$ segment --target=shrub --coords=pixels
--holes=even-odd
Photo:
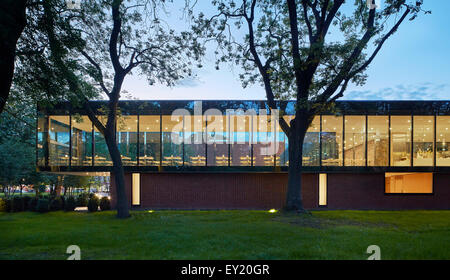
[[[37,197],[33,197],[29,200],[28,205],[28,210],[32,211],[36,211],[38,199]]]
[[[88,202],[88,195],[84,193],[80,194],[77,198],[77,202],[76,200],[77,207],[83,207],[87,206]]]
[[[0,212],[6,212],[6,204],[5,199],[0,198]]]
[[[65,211],[74,211],[76,207],[76,201],[74,197],[73,196],[69,196],[69,197],[65,199],[64,208]]]
[[[26,195],[21,199],[23,199],[24,211],[26,211],[30,210],[29,205],[29,203],[31,200],[33,198],[27,195]]]
[[[37,212],[44,213],[49,211],[49,201],[48,199],[40,198],[37,203],[36,210]]]
[[[24,211],[24,204],[23,200],[21,196],[15,196],[12,198],[11,207],[11,211],[14,212],[19,212]]]
[[[56,197],[54,198],[50,201],[49,210],[52,211],[57,211],[62,209],[62,201],[60,197]]]
[[[98,211],[99,203],[99,199],[95,196],[90,199],[89,200],[87,205],[89,213],[90,212],[94,212]]]
[[[110,199],[107,197],[102,197],[100,201],[100,207],[101,211],[103,211],[110,210],[111,208]]]

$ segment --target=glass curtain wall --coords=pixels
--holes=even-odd
[[[162,160],[161,162],[163,166],[183,166],[183,147],[182,143],[183,139],[183,115],[175,116],[163,115],[162,118]]]
[[[229,138],[229,134],[228,129],[226,124],[228,117],[226,116],[210,114],[206,114],[207,128],[207,148],[207,166],[228,166],[229,162],[229,144],[228,146]]]
[[[37,165],[40,166],[45,166],[45,159],[46,157],[45,152],[47,145],[48,140],[47,142],[46,135],[47,137],[46,131],[48,131],[48,125],[47,118],[44,116],[39,116],[38,118],[37,131]]]
[[[251,166],[252,162],[251,153],[251,145],[250,141],[251,137],[251,123],[252,117],[251,115],[237,114],[229,115],[229,121],[231,145],[230,148],[230,162],[231,166]]]
[[[342,166],[343,162],[343,151],[342,146],[343,138],[342,134],[343,130],[343,116],[327,116],[323,115],[322,118],[322,125],[321,140],[322,150],[322,166]]]
[[[275,154],[276,151],[275,136],[276,123],[272,120],[270,115],[259,115],[253,117],[253,120],[251,124],[253,135],[253,166],[274,166]],[[279,158],[276,159],[279,161]],[[279,162],[276,163],[279,165]]]
[[[288,166],[289,164],[289,143],[287,135],[279,128],[278,134],[276,136],[276,141],[278,146],[277,153],[277,159],[279,162],[280,166]],[[284,116],[283,117],[285,121],[286,121],[288,125],[290,125],[290,121],[294,118],[294,116],[288,115]]]
[[[434,116],[413,116],[413,129],[414,133],[413,138],[413,166],[433,166],[434,156]]]
[[[69,166],[70,135],[70,116],[50,116],[49,119],[49,166]]]
[[[94,151],[94,166],[112,166],[112,162],[107,145],[105,139],[103,135],[94,125],[94,144],[95,142]],[[102,115],[98,116],[97,117],[102,124],[106,125],[107,120],[107,116]]]
[[[116,142],[120,151],[123,165],[126,166],[133,166],[137,165],[137,144],[138,122],[138,116],[121,116],[117,118],[116,129]]]
[[[206,166],[206,149],[205,144],[203,140],[206,129],[206,125],[205,120],[202,115],[188,115],[184,117],[184,156],[185,160],[184,164],[190,166]]]
[[[391,125],[390,129],[391,133],[391,166],[411,166],[411,124],[411,116],[391,116]]]
[[[72,116],[72,166],[92,166],[92,132],[93,128],[89,117],[85,116]]]
[[[436,166],[450,166],[450,150],[449,152],[450,145],[447,143],[450,139],[450,116],[437,116],[436,121]]]
[[[160,116],[141,115],[139,118],[139,165],[146,166],[156,166],[160,165],[160,151],[161,147],[160,142],[160,129],[161,125],[160,120]]]
[[[117,144],[122,156],[123,164],[127,166],[138,166],[138,152],[141,166],[231,166],[289,166],[289,142],[277,121],[274,125],[267,115],[240,114],[235,111],[233,115],[208,114],[204,116],[174,116],[164,115],[121,116],[116,125]],[[426,116],[414,115],[377,116],[373,115],[363,116],[349,115],[343,116],[323,115],[321,124],[321,116],[316,116],[306,134],[303,149],[303,166],[320,166],[320,150],[323,166],[366,166],[366,161],[368,166],[394,166],[450,166],[450,154],[448,143],[450,136],[450,116]],[[92,124],[87,116],[74,115],[70,116],[53,116],[37,118],[37,149],[36,153],[38,166],[45,166],[48,159],[48,166],[91,166],[111,166],[112,164],[104,137]],[[99,116],[101,122],[106,123],[106,116]],[[288,124],[293,116],[284,116]]]
[[[366,143],[365,139],[366,135],[366,116],[344,116],[345,123],[344,156],[344,166],[365,166],[366,156]]]
[[[368,137],[367,141],[368,149],[367,147],[368,166],[388,166],[389,160],[389,116],[368,116]]]

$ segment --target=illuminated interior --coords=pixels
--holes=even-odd
[[[124,166],[251,166],[272,167],[289,165],[289,145],[287,136],[280,128],[279,123],[261,112],[250,114],[246,111],[235,110],[232,115],[221,115],[222,111],[216,109],[212,113],[201,115],[173,115],[158,114],[142,115],[121,113],[116,125],[116,141],[121,154]],[[303,167],[339,166],[359,167],[363,166],[382,167],[417,167],[450,166],[450,154],[448,142],[450,138],[450,116],[402,115],[346,115],[341,116],[329,115],[317,115],[307,131],[303,145]],[[39,166],[72,166],[76,167],[95,166],[111,166],[112,162],[103,136],[85,115],[60,115],[40,116],[37,124],[37,162]],[[293,116],[286,115],[282,117],[289,123]],[[99,116],[101,122],[106,124],[106,116]]]
[[[389,194],[402,193],[406,193],[429,194],[433,192],[433,173],[385,173],[385,192]]]

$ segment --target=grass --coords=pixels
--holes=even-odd
[[[276,213],[269,213],[265,211],[236,211],[156,211],[152,213],[141,211],[132,213],[132,218],[125,220],[117,220],[113,211],[95,213],[61,212],[54,212],[43,214],[29,212],[17,213],[0,213],[0,259],[67,259],[65,252],[68,246],[74,244],[81,247],[81,259],[367,259],[366,248],[373,244],[380,246],[382,259],[450,259],[450,211],[314,211],[311,216]]]

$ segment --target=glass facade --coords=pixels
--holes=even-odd
[[[92,123],[87,116],[79,116],[77,117],[72,117],[72,140],[72,157],[71,162],[72,166],[92,166],[92,150],[93,144],[92,140],[93,134],[93,128]]]
[[[49,166],[69,166],[70,135],[70,116],[49,116],[49,143],[48,147],[49,155]]]
[[[124,166],[133,166],[137,165],[137,148],[138,126],[138,120],[137,116],[121,116],[117,118],[116,129],[116,141],[122,158],[122,162]]]
[[[179,114],[174,115],[158,110],[140,113],[123,111],[116,124],[116,140],[124,166],[161,166],[218,167],[222,166],[241,167],[266,167],[289,166],[289,145],[287,137],[280,127],[276,118],[272,119],[266,107],[256,110],[254,104],[245,108],[241,103],[234,103],[234,111],[230,113],[225,105],[220,109],[202,111],[202,115]],[[397,114],[389,114],[356,113],[347,114],[343,108],[341,116],[326,114],[316,116],[306,134],[303,146],[303,165],[307,167],[418,167],[450,167],[450,154],[448,142],[450,138],[450,116],[439,114]],[[93,166],[111,166],[112,164],[104,137],[93,125],[87,116],[82,114],[50,114],[40,114],[37,121],[36,150],[36,160],[39,167],[66,166],[80,167]],[[288,124],[293,117],[289,109],[284,117]],[[106,124],[106,116],[98,116],[101,122]]]
[[[411,166],[411,133],[412,131],[411,116],[391,116],[390,125],[390,134],[391,142],[390,140],[391,154],[391,166]]]
[[[368,166],[389,166],[389,116],[368,116],[368,121],[367,148],[367,152]]]
[[[450,145],[447,144],[450,139],[450,116],[437,116],[436,119],[436,166],[450,166],[450,150],[449,152]]]
[[[325,114],[322,118],[321,143],[322,157],[322,166],[342,166],[343,162],[343,151],[342,147],[343,139],[343,116],[325,116]]]
[[[161,123],[161,118],[158,114],[158,116],[139,116],[139,165],[148,166],[156,166],[160,165],[161,161],[161,143],[160,133]]]

